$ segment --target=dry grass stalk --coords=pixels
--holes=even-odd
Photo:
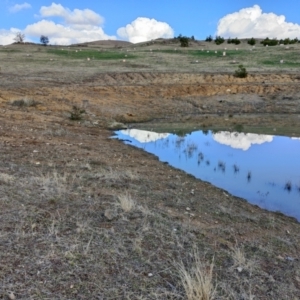
[[[186,269],[182,262],[179,266],[179,273],[182,284],[184,288],[187,300],[210,300],[214,299],[216,289],[213,284],[213,271],[214,263],[212,262],[208,268],[201,262],[198,251],[195,250],[193,255],[194,261],[194,266],[189,270]]]
[[[125,194],[121,195],[118,196],[119,204],[123,210],[123,211],[127,212],[131,211],[135,208],[136,204],[134,200],[132,199],[130,194],[127,191]]]
[[[235,247],[233,248],[232,249],[232,257],[234,261],[234,266],[243,267],[245,267],[247,264],[245,255],[244,250],[239,247]]]

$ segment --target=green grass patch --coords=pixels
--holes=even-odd
[[[271,66],[276,66],[284,68],[291,68],[289,67],[295,68],[299,68],[300,66],[300,60],[299,62],[285,61],[285,59],[283,63],[280,63],[280,60],[264,60],[260,62],[264,65]]]
[[[47,51],[50,55],[51,54],[57,55],[72,59],[87,59],[87,58],[99,60],[108,60],[129,59],[133,59],[137,57],[134,55],[116,52],[109,52],[111,51],[104,52],[92,50],[87,50],[77,51],[73,49],[70,50],[66,49],[63,50],[59,49],[50,49]]]
[[[21,50],[13,49],[1,49],[0,52],[3,53],[8,53],[21,52]]]

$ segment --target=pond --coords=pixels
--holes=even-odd
[[[251,203],[272,211],[279,211],[285,214],[297,218],[300,222],[300,138],[224,131],[217,132],[207,131],[197,131],[181,136],[169,133],[160,133],[135,129],[116,131],[116,137],[126,143],[158,156],[159,160],[184,171],[225,190],[234,195],[246,199]]]

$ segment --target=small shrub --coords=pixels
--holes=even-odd
[[[274,46],[278,45],[278,40],[276,39],[269,39],[268,37],[262,41],[261,40],[261,44],[263,44],[265,46]]]
[[[81,120],[82,118],[82,114],[86,113],[85,112],[85,110],[84,110],[79,107],[75,105],[74,105],[71,112],[70,113],[70,120]]]
[[[181,36],[179,39],[180,43],[180,46],[183,47],[188,47],[189,45],[189,38],[185,36]]]
[[[299,40],[297,38],[293,39],[287,38],[285,39],[281,39],[279,42],[279,44],[289,45],[290,44],[295,44],[299,42]]]
[[[194,264],[188,268],[184,266],[183,262],[178,266],[178,270],[182,285],[184,289],[185,293],[185,299],[190,300],[210,300],[214,299],[216,292],[216,288],[213,283],[213,274],[214,262],[211,262],[210,265],[204,264],[200,259],[198,251],[194,250],[193,256]]]
[[[118,198],[119,201],[118,204],[122,209],[125,212],[133,211],[136,206],[136,204],[134,200],[132,199],[130,194],[128,193],[124,193],[126,194],[119,195]]]
[[[212,42],[213,40],[212,36],[210,35],[204,40],[207,42]]]
[[[248,74],[245,67],[243,65],[239,65],[238,69],[235,71],[234,76],[240,78],[246,78]]]
[[[253,38],[250,39],[250,41],[249,39],[247,43],[252,46],[254,46],[256,44],[256,40]]]
[[[238,39],[237,38],[233,39],[230,39],[230,37],[227,41],[228,44],[233,44],[237,45],[241,43],[242,42]]]
[[[38,103],[38,102],[32,99],[24,98],[26,99],[15,100],[11,102],[12,107],[13,106],[24,107],[32,107],[37,105]]]
[[[219,45],[225,42],[225,39],[224,38],[220,36],[216,36],[215,41],[216,44]]]

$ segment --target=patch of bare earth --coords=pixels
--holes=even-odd
[[[237,80],[229,75],[138,73],[111,73],[94,75],[76,84],[55,77],[55,73],[48,73],[47,79],[29,78],[1,74],[0,100],[0,298],[9,299],[294,299],[300,299],[299,222],[279,213],[267,212],[208,184],[159,162],[155,157],[110,138],[112,132],[106,128],[114,121],[133,123],[152,119],[152,124],[159,122],[171,123],[177,121],[185,122],[191,119],[199,124],[233,126],[238,122],[244,125],[256,123],[271,127],[299,127],[300,104],[299,95],[299,78],[294,75],[256,74],[245,80]],[[74,104],[85,109],[82,120],[72,121],[68,118]],[[14,102],[23,99],[24,103]]]

